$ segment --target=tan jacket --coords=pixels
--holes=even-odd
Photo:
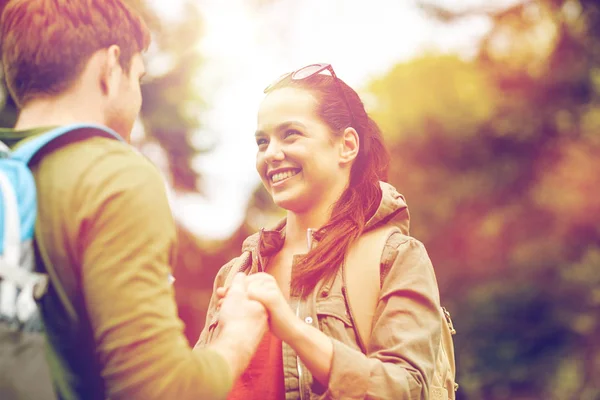
[[[381,182],[383,194],[378,210],[368,223],[367,230],[383,224],[394,224],[404,232],[391,235],[386,244],[381,258],[382,286],[372,326],[371,340],[366,349],[361,348],[354,328],[352,311],[348,305],[346,288],[341,267],[333,283],[318,286],[306,299],[290,298],[290,305],[305,322],[313,325],[333,339],[333,359],[328,387],[324,387],[314,379],[288,344],[283,344],[283,357],[286,400],[299,399],[429,399],[429,386],[438,352],[441,330],[439,293],[433,268],[424,246],[416,240],[408,236],[409,216],[404,198],[390,185]],[[273,230],[263,230],[245,240],[242,252],[250,251],[253,259],[240,269],[250,274],[262,270],[268,261],[283,245],[285,221]],[[209,306],[206,323],[197,345],[202,347],[211,341],[217,323],[216,300],[214,294]],[[214,289],[223,285],[231,267],[235,263],[236,258],[221,268],[215,280]]]

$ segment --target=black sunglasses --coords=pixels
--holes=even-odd
[[[293,80],[303,80],[320,73],[326,70],[330,73],[338,88],[338,89],[342,96],[349,112],[352,125],[354,121],[352,110],[341,85],[331,65],[326,63],[320,63],[316,64],[311,64],[291,72],[284,74],[271,83],[264,89],[264,93],[267,93],[271,90],[278,84],[289,77]]]

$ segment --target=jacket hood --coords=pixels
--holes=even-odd
[[[380,182],[380,187],[382,191],[382,197],[378,208],[374,215],[370,218],[365,227],[365,232],[385,224],[389,224],[398,227],[404,235],[409,235],[409,230],[410,216],[404,196],[397,192],[397,190],[391,185],[385,182]]]
[[[397,192],[393,186],[384,182],[380,182],[380,186],[382,193],[381,200],[376,212],[367,222],[365,226],[365,232],[386,224],[390,224],[399,228],[403,234],[409,235],[409,211],[405,200],[403,196]],[[260,248],[260,253],[267,255],[279,250],[283,244],[285,236],[285,228],[286,219],[284,218],[274,227],[270,229],[263,229],[247,238],[242,245],[242,251],[249,251],[254,252],[258,245]]]

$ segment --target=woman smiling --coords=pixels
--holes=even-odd
[[[267,88],[258,113],[256,136],[257,149],[256,169],[275,204],[287,211],[287,217],[272,229],[264,229],[244,241],[242,255],[222,267],[216,278],[206,324],[197,346],[206,346],[218,333],[218,307],[231,276],[238,271],[245,272],[247,294],[263,304],[269,312],[270,328],[247,370],[235,384],[229,399],[360,399],[367,398],[396,399],[429,399],[429,389],[440,344],[441,326],[438,288],[432,265],[422,244],[408,235],[408,211],[404,198],[386,182],[389,159],[379,128],[367,114],[357,93],[339,79],[329,64],[313,64],[283,76]],[[381,264],[375,267],[381,279],[377,295],[370,300],[367,291],[360,291],[360,275],[367,266],[360,265],[351,272],[354,245],[370,232],[391,227],[399,228],[388,236],[376,255]],[[365,325],[357,306],[372,302],[373,309]],[[359,284],[352,294],[348,291],[352,273]]]

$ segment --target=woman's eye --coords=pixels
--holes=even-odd
[[[266,139],[262,138],[257,138],[256,140],[257,146],[261,147],[262,145],[266,145],[268,143]]]
[[[289,129],[285,131],[284,136],[286,138],[293,135],[298,135],[302,134],[297,130],[293,129]]]

